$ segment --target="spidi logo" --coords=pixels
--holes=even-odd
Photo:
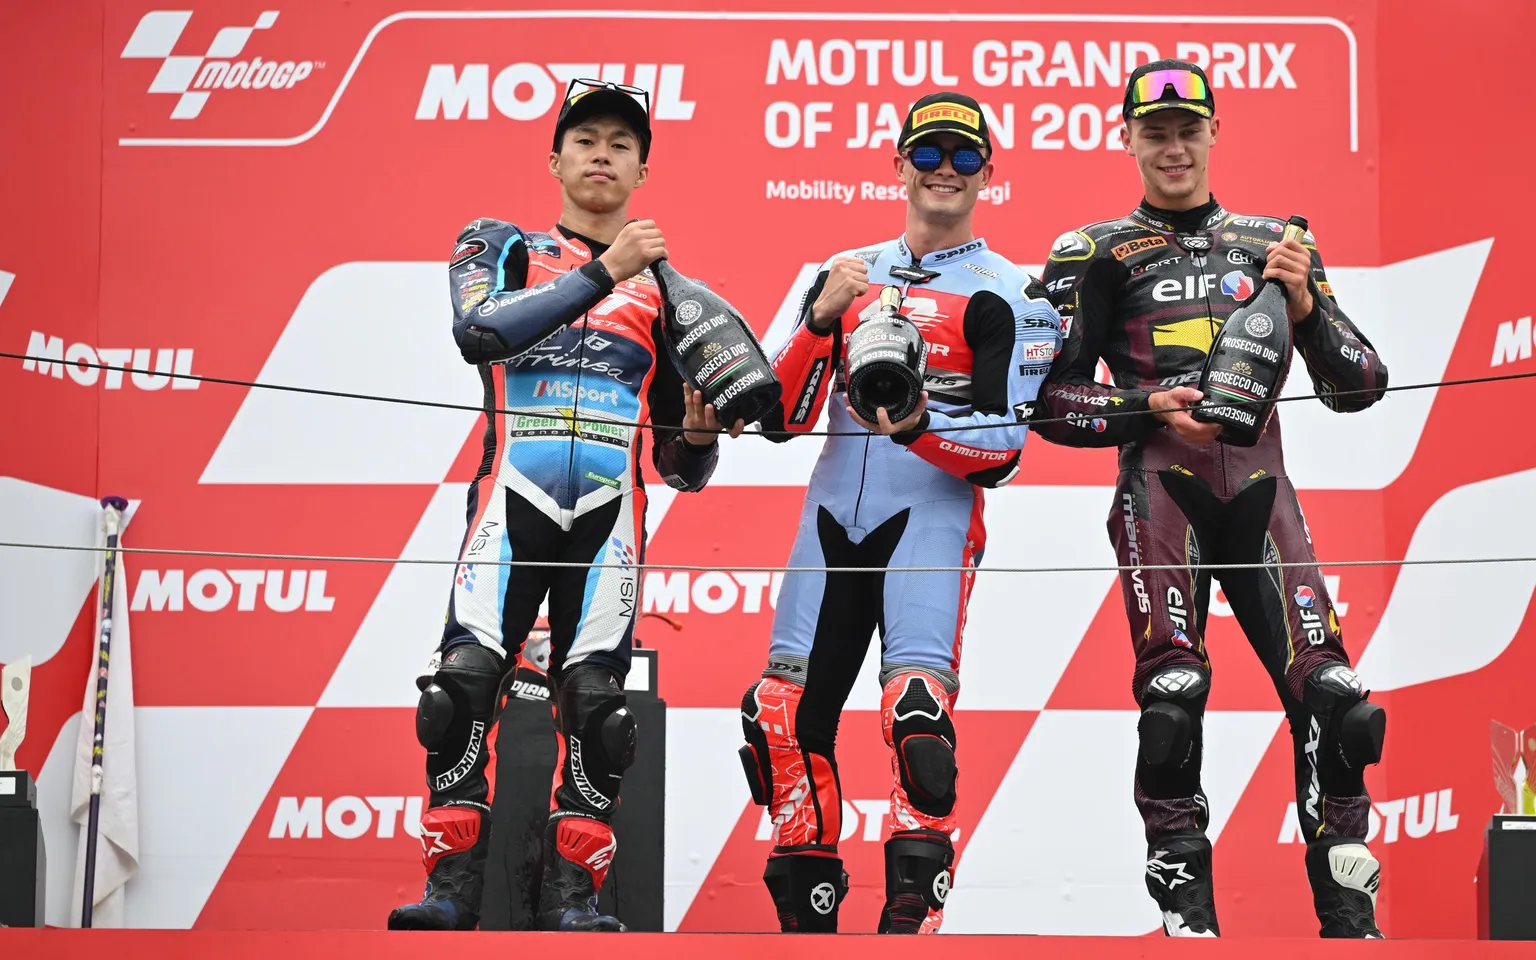
[[[230,26],[220,29],[201,55],[174,55],[173,50],[194,13],[186,10],[157,10],[144,14],[119,57],[123,59],[159,59],[162,63],[147,92],[179,95],[170,119],[185,120],[198,117],[213,90],[271,90],[290,89],[326,64],[308,60],[239,59],[254,31],[271,29],[279,17],[279,10],[262,11],[252,26]]]

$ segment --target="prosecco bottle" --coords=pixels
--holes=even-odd
[[[1273,278],[1262,281],[1254,293],[1228,316],[1216,335],[1203,369],[1199,387],[1204,397],[1190,413],[1193,420],[1223,424],[1218,440],[1229,445],[1247,447],[1257,443],[1273,414],[1274,401],[1287,377],[1293,346],[1292,328],[1287,309],[1287,292],[1283,282]],[[1298,215],[1290,217],[1281,239],[1300,239],[1307,232],[1307,221]]]
[[[740,419],[749,424],[759,421],[780,399],[782,388],[767,357],[748,323],[729,302],[700,283],[681,274],[664,259],[650,265],[663,299],[662,331],[665,349],[686,381],[715,407],[717,419],[727,428]]]

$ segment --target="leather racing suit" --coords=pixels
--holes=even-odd
[[[1149,394],[1180,385],[1198,386],[1206,355],[1223,320],[1263,283],[1267,244],[1280,241],[1284,219],[1230,214],[1213,200],[1196,210],[1172,212],[1142,204],[1128,216],[1087,226],[1057,239],[1042,278],[1069,331],[1034,416],[1070,419],[1035,427],[1047,440],[1073,446],[1119,446],[1119,476],[1107,526],[1121,566],[1176,565],[1179,570],[1122,570],[1121,583],[1135,655],[1132,694],[1144,712],[1134,794],[1149,845],[1148,887],[1163,907],[1170,934],[1182,922],[1197,923],[1188,902],[1176,910],[1168,896],[1172,848],[1209,868],[1208,811],[1200,783],[1200,722],[1209,688],[1211,666],[1204,638],[1212,573],[1220,580],[1235,616],[1276,687],[1290,724],[1294,745],[1298,817],[1309,844],[1308,865],[1320,916],[1338,888],[1326,880],[1329,850],[1342,844],[1364,844],[1370,801],[1362,781],[1363,752],[1337,743],[1343,713],[1362,700],[1322,574],[1316,565],[1217,571],[1201,570],[1204,563],[1316,563],[1310,533],[1285,470],[1279,408],[1255,447],[1186,443],[1148,411]],[[1302,242],[1311,251],[1313,312],[1294,326],[1294,341],[1317,392],[1335,412],[1369,408],[1387,384],[1387,369],[1373,347],[1336,302],[1310,232]],[[1114,385],[1095,382],[1096,364],[1103,357]],[[1167,720],[1173,741],[1149,746]]]
[[[828,430],[860,434],[828,437],[813,471],[788,567],[976,566],[984,552],[983,488],[1005,485],[1016,473],[1027,430],[1021,413],[1034,399],[1060,343],[1060,321],[1038,283],[979,239],[918,258],[898,239],[846,254],[866,260],[871,286],[826,333],[808,325],[832,261],[828,261],[805,297],[795,329],[772,361],[784,388],[782,402],[763,420],[766,431],[811,431],[830,392]],[[842,804],[834,749],[839,717],[877,626],[881,635],[882,716],[886,743],[893,749],[892,809],[886,836],[886,902],[879,925],[880,932],[935,932],[953,876],[957,789],[952,711],[959,689],[961,639],[974,573],[829,573],[793,570],[785,575],[775,613],[767,669],[743,698],[743,763],[756,801],[771,808],[775,841],[764,876],[784,931],[834,931],[847,882],[838,853]],[[918,326],[926,343],[928,411],[913,430],[888,437],[864,432],[848,415],[842,358],[847,338],[861,319],[878,311],[879,290],[892,282],[905,288],[901,312]]]
[[[646,500],[639,459],[649,440],[652,461],[667,484],[682,491],[702,490],[717,463],[718,443],[696,448],[682,437],[682,377],[659,349],[661,298],[649,271],[616,284],[598,258],[608,247],[561,227],[544,234],[484,217],[461,230],[448,270],[455,342],[484,383],[484,457],[467,497],[467,526],[453,583],[436,672],[419,680],[418,737],[427,750],[429,804],[421,826],[428,880],[425,900],[393,913],[390,926],[475,927],[478,917],[495,779],[496,716],[518,662],[518,650],[547,594],[552,645],[548,665],[560,742],[544,850],[544,878],[538,913],[540,928],[592,928],[596,899],[616,846],[610,826],[623,771],[633,760],[636,731],[623,694],[640,600],[638,572],[623,568],[644,561]],[[608,564],[607,569],[496,566],[486,560]],[[653,437],[633,423],[654,423]]]

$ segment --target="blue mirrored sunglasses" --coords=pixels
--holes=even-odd
[[[912,148],[909,155],[910,161],[917,170],[924,172],[931,172],[937,170],[948,156],[955,172],[963,176],[974,175],[982,169],[986,161],[981,152],[971,147],[959,147],[948,149],[930,144],[922,144]]]

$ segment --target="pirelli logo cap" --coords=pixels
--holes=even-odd
[[[954,133],[973,141],[991,151],[992,145],[984,114],[978,102],[969,96],[955,92],[945,91],[927,95],[915,102],[903,125],[898,142],[898,149],[905,149],[921,138],[938,133]]]

